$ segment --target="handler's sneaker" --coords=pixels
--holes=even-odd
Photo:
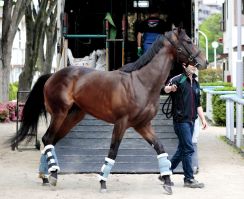
[[[203,188],[204,187],[204,183],[200,183],[196,180],[194,179],[190,179],[192,180],[188,180],[184,181],[184,187],[195,188]]]

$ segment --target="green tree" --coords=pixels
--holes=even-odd
[[[214,41],[218,41],[220,37],[221,38],[223,37],[223,33],[221,30],[221,22],[222,18],[221,14],[212,14],[214,15],[210,15],[199,27],[199,29],[207,35],[208,39],[208,46],[209,58],[209,62],[213,62],[214,60],[214,50],[212,47],[212,42]],[[205,52],[206,48],[205,41],[204,37],[201,35],[199,35],[199,44],[202,51]],[[223,52],[223,48],[222,44],[219,43],[219,45],[216,52],[217,52],[217,55],[222,53]]]

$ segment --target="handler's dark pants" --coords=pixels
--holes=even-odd
[[[194,179],[193,175],[192,160],[192,156],[194,152],[194,150],[192,142],[192,138],[194,127],[194,122],[188,122],[180,123],[174,122],[174,129],[177,136],[178,136],[179,142],[177,150],[173,157],[172,156],[171,163],[172,163],[171,168],[172,171],[176,168],[181,161],[182,161],[182,163],[185,179],[184,177],[184,181],[189,181],[190,179]]]

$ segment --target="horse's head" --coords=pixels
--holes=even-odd
[[[187,65],[189,64],[194,65],[199,69],[206,69],[208,64],[208,63],[203,53],[198,49],[196,45],[194,45],[191,39],[191,38],[188,37],[184,29],[178,28],[173,29],[175,30],[166,33],[165,36],[174,48],[176,53],[175,53],[177,57],[177,61],[181,63],[185,63]]]

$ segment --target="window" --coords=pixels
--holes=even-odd
[[[149,6],[149,1],[143,0],[139,0],[141,1],[133,1],[133,7],[137,8],[136,7],[144,8],[148,8]]]

